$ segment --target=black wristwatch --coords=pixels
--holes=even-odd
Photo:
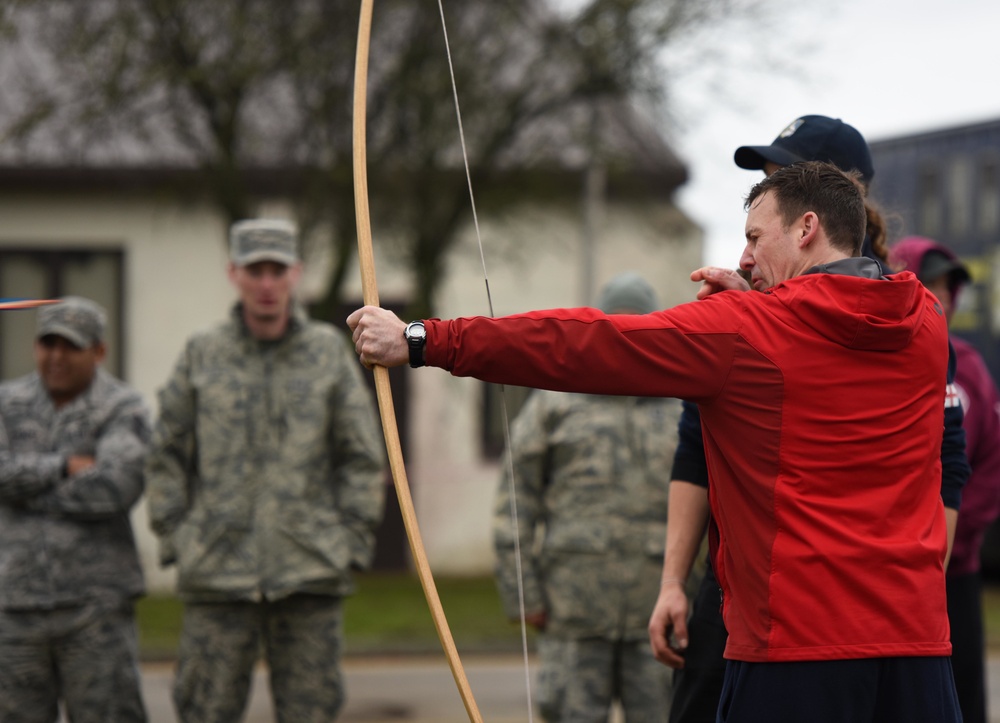
[[[405,328],[403,334],[408,346],[409,352],[409,363],[410,367],[415,368],[425,366],[424,351],[426,340],[426,330],[423,321],[411,321]]]

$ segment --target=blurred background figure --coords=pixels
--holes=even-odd
[[[229,276],[239,295],[229,320],[189,339],[160,397],[160,410],[148,466],[150,518],[160,542],[162,564],[178,566],[178,592],[185,605],[173,696],[179,719],[186,722],[234,723],[243,717],[254,668],[263,649],[267,661],[277,722],[335,720],[344,700],[342,669],[342,598],[354,591],[353,571],[368,568],[374,553],[374,531],[382,516],[384,497],[382,446],[371,397],[346,337],[330,325],[310,320],[294,295],[301,271],[295,226],[283,220],[262,219],[237,222],[231,227]]]
[[[540,664],[537,699],[545,721],[607,721],[617,700],[627,722],[666,722],[670,698],[670,671],[653,659],[645,628],[658,592],[667,517],[667,473],[674,450],[681,403],[674,399],[581,395],[535,390],[512,425],[513,487],[506,467],[497,490],[494,518],[497,583],[506,612],[513,621],[520,617],[510,494],[512,487],[516,498],[526,621],[537,629]],[[602,291],[597,305],[608,314],[646,314],[659,308],[653,287],[635,273],[624,273],[611,280]]]
[[[949,399],[963,407],[967,455],[972,472],[963,491],[955,538],[946,578],[953,653],[952,662],[960,705],[965,723],[984,723],[987,719],[980,551],[986,529],[1000,513],[1000,394],[979,352],[962,338],[952,335],[951,342],[956,354],[955,389],[949,389]],[[969,272],[949,248],[928,238],[907,236],[891,248],[890,262],[896,269],[912,271],[937,298],[950,322],[956,308],[961,289],[972,280]]]
[[[60,702],[73,723],[133,723],[147,720],[140,688],[133,601],[145,592],[129,514],[143,492],[143,466],[150,438],[148,413],[139,393],[104,371],[106,315],[103,308],[87,298],[65,297],[61,303],[39,310],[34,348],[36,373],[0,384],[0,721],[56,721]]]

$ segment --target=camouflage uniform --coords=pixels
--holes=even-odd
[[[128,514],[143,492],[142,466],[150,435],[147,409],[136,392],[100,368],[87,390],[57,410],[37,373],[0,385],[0,669],[0,721],[56,721],[58,699],[62,699],[72,721],[100,723],[146,720],[140,690],[132,600],[143,593],[143,580]],[[66,459],[72,455],[94,456],[96,465],[70,477],[65,476]]]
[[[512,443],[525,605],[526,613],[546,611],[546,627],[539,637],[539,705],[547,721],[607,721],[613,700],[621,701],[628,723],[667,720],[670,697],[670,670],[653,659],[646,627],[658,595],[664,548],[669,474],[681,405],[674,399],[592,396],[534,390],[512,426]],[[494,520],[498,584],[506,613],[513,619],[520,617],[511,519],[509,475],[505,473],[499,485]]]
[[[147,470],[151,522],[161,544],[161,563],[178,565],[178,591],[186,606],[174,700],[182,721],[238,721],[245,705],[253,666],[262,642],[270,666],[272,691],[279,721],[333,720],[344,702],[339,668],[341,597],[354,589],[349,570],[367,568],[373,556],[375,528],[381,518],[384,499],[383,452],[371,398],[346,337],[329,325],[308,320],[302,309],[295,307],[286,334],[277,341],[258,341],[248,332],[238,304],[228,322],[189,341],[170,380],[160,394],[160,414]]]

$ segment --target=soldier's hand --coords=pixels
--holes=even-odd
[[[352,337],[361,361],[368,369],[376,365],[389,368],[406,364],[409,360],[409,350],[402,333],[406,325],[393,312],[374,306],[365,306],[348,315],[347,323],[352,332]]]
[[[694,270],[690,276],[691,280],[697,282],[701,280],[702,284],[697,294],[699,301],[715,293],[728,290],[749,291],[750,285],[737,270],[708,266]]]
[[[685,667],[683,654],[688,644],[688,633],[686,625],[688,610],[688,601],[682,585],[677,580],[663,583],[648,626],[650,641],[656,659],[669,667],[676,669]]]
[[[66,462],[66,473],[69,478],[92,467],[97,463],[94,457],[85,455],[73,455],[68,458]]]
[[[539,631],[544,631],[547,624],[547,614],[545,611],[533,613],[525,613],[525,622]]]

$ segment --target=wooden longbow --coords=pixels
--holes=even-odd
[[[420,581],[441,643],[470,720],[474,723],[482,723],[482,718],[472,692],[446,619],[427,559],[413,505],[404,463],[392,398],[388,370],[377,365],[373,370],[382,425],[393,479],[409,544]],[[358,248],[364,304],[378,306],[379,300],[374,264],[368,191],[366,140],[367,72],[374,0],[362,0],[355,67],[353,113],[353,166]]]

